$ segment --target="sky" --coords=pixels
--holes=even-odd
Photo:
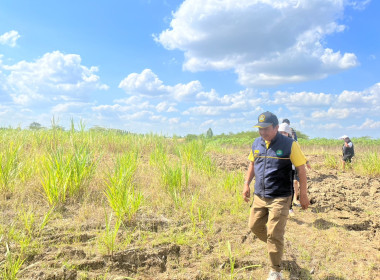
[[[89,128],[96,126],[126,130],[135,133],[155,133],[167,136],[205,133],[210,127],[214,134],[253,131],[259,115],[267,110],[276,114],[280,122],[285,118],[289,119],[293,128],[311,137],[339,138],[340,136],[380,138],[380,1],[367,0],[150,0],[118,1],[114,0],[48,1],[13,0],[0,2],[0,126],[28,128],[35,121],[48,128],[53,122],[67,128],[72,120],[77,125],[84,123]]]

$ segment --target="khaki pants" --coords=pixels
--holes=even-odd
[[[285,228],[292,198],[291,196],[282,198],[262,198],[254,194],[254,198],[249,220],[249,227],[254,234],[261,240],[267,244],[267,248],[271,264],[271,268],[276,271],[281,271],[281,263],[284,246],[284,238]]]

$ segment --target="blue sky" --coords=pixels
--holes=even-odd
[[[280,120],[289,118],[293,127],[312,137],[337,138],[344,134],[354,137],[367,136],[380,138],[380,2],[372,0],[197,0],[71,1],[13,1],[0,1],[0,125],[27,128],[33,121],[49,127],[53,118],[67,128],[72,118],[76,124],[83,120],[88,128],[96,125],[139,133],[157,133],[170,136],[205,133],[210,127],[215,134],[253,130],[259,114],[268,110],[276,114]]]

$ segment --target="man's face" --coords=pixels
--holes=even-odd
[[[259,133],[262,138],[266,141],[271,141],[276,135],[279,127],[278,125],[274,127],[271,125],[265,128],[259,128]]]

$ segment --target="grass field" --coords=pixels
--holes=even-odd
[[[137,135],[115,130],[75,130],[73,126],[68,132],[59,129],[43,130],[0,129],[0,204],[2,215],[0,226],[0,279],[266,279],[268,268],[266,248],[247,231],[249,205],[243,202],[241,194],[250,146],[257,133],[251,132],[210,137],[170,138],[157,135]],[[380,140],[354,139],[356,156],[345,174],[340,171],[341,141],[328,139],[300,139],[300,145],[314,168],[308,173],[309,196],[316,201],[308,211],[296,210],[296,217],[288,220],[283,271],[289,279],[380,279],[380,204]]]

